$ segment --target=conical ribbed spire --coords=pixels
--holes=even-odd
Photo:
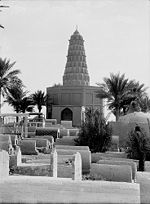
[[[79,34],[78,30],[76,30],[71,37],[69,41],[69,46],[68,50],[67,61],[63,78],[63,85],[70,86],[88,86],[90,81],[87,68],[85,52],[84,47],[84,42],[83,37]]]

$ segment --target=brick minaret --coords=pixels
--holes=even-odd
[[[90,84],[90,80],[87,68],[85,52],[84,46],[84,42],[83,37],[79,34],[78,30],[76,30],[71,37],[69,41],[69,46],[68,51],[67,60],[63,77],[63,85],[66,86],[89,86]]]

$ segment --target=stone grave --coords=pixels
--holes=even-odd
[[[7,152],[3,150],[0,150],[0,182],[2,182],[6,179],[8,178],[9,174],[9,156]]]
[[[73,180],[77,181],[81,181],[82,179],[82,161],[81,156],[79,152],[77,152],[74,157],[74,161],[72,162],[73,172],[73,178],[72,176]]]

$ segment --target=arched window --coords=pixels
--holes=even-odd
[[[62,110],[61,115],[61,120],[63,120],[72,121],[73,117],[73,112],[68,108],[64,108],[66,109]]]

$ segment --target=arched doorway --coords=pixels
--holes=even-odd
[[[65,108],[61,113],[61,120],[63,120],[72,121],[73,117],[73,113],[69,108]]]

